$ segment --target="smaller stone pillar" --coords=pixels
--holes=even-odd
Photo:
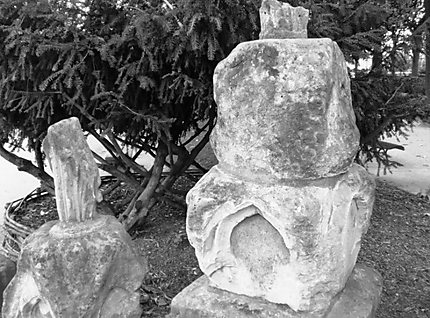
[[[4,318],[26,317],[31,318],[74,318],[89,317],[112,318],[116,317],[139,318],[141,314],[139,289],[147,268],[146,263],[135,254],[130,237],[121,224],[112,216],[100,215],[96,212],[96,203],[102,199],[99,189],[100,178],[96,163],[86,142],[77,118],[71,118],[57,123],[49,127],[43,146],[46,155],[53,172],[56,189],[56,199],[59,221],[49,221],[25,239],[18,262],[18,272],[5,291],[2,314]]]
[[[261,31],[259,37],[261,39],[280,39],[307,38],[307,25],[309,17],[309,11],[302,7],[293,7],[287,3],[283,3],[276,0],[263,0],[259,11],[260,15]]]
[[[272,0],[264,0],[260,11],[262,24],[260,40],[240,43],[229,56],[218,64],[214,73],[214,98],[218,107],[217,124],[211,136],[211,145],[219,162],[187,193],[187,237],[195,250],[200,268],[205,275],[194,282],[174,298],[171,305],[171,318],[271,317],[286,318],[374,318],[381,291],[381,276],[372,269],[356,264],[362,236],[367,231],[373,206],[375,184],[364,168],[353,163],[359,144],[359,135],[351,102],[350,83],[344,58],[337,44],[329,39],[306,39],[307,10]]]

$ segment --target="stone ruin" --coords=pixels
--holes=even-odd
[[[187,236],[195,251],[201,269],[205,275],[195,281],[172,300],[170,317],[205,317],[361,318],[374,317],[382,288],[380,275],[372,269],[356,263],[362,236],[368,228],[374,200],[375,183],[363,167],[353,163],[359,144],[359,135],[351,102],[350,83],[344,58],[336,43],[326,38],[306,39],[307,10],[280,3],[274,0],[264,0],[260,10],[262,28],[259,40],[239,44],[228,57],[219,63],[214,73],[214,92],[218,110],[218,121],[211,138],[211,144],[219,163],[208,172],[188,194]]]
[[[59,221],[52,221],[43,225],[25,240],[19,260],[17,274],[5,290],[2,313],[4,318],[20,317],[33,318],[76,318],[87,317],[110,318],[116,317],[139,318],[141,314],[139,289],[147,269],[145,261],[137,256],[133,249],[131,239],[120,223],[112,216],[97,214],[96,205],[102,198],[99,188],[100,178],[97,166],[83,134],[77,118],[69,118],[49,127],[47,136],[44,141],[43,147],[54,176],[56,191],[56,199]]]

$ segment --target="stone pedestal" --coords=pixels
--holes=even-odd
[[[355,264],[360,247],[361,237],[368,227],[373,199],[374,183],[363,167],[352,165],[348,172],[334,177],[312,181],[266,184],[244,179],[238,179],[234,174],[224,171],[217,166],[210,170],[187,195],[188,209],[187,231],[189,240],[195,249],[201,270],[208,276],[214,286],[233,292],[250,296],[261,297],[276,303],[287,304],[295,310],[311,310],[324,309],[330,301],[344,286]]]
[[[296,312],[286,305],[277,304],[260,299],[237,294],[225,291],[211,286],[207,277],[203,276],[195,281],[174,298],[171,304],[171,312],[168,318],[282,318],[375,318],[376,310],[379,300],[382,287],[382,279],[378,273],[371,269],[362,265],[356,265],[344,288],[330,303],[330,308],[328,312]]]
[[[211,138],[211,144],[219,161],[187,194],[187,232],[188,238],[196,253],[200,268],[207,278],[200,279],[176,297],[172,304],[172,317],[372,317],[381,290],[378,275],[371,270],[355,266],[362,236],[368,228],[374,200],[375,181],[363,168],[353,163],[359,144],[359,135],[351,102],[350,83],[344,58],[337,44],[329,39],[305,39],[307,10],[269,0],[263,0],[261,11],[262,31],[259,40],[239,44],[228,57],[217,65],[214,75],[214,97],[218,107],[218,121]]]
[[[16,317],[16,313],[20,313],[25,317],[60,317],[77,318],[94,316],[108,318],[120,317],[139,318],[141,314],[139,289],[147,266],[134,253],[131,240],[121,224],[112,216],[101,215],[90,221],[65,225],[60,222],[52,221],[45,224],[27,238],[23,246],[18,265],[18,272],[4,293],[3,318]]]

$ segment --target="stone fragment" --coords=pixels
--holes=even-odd
[[[259,38],[262,39],[276,39],[299,38],[307,38],[307,25],[309,17],[309,10],[305,9],[302,7],[293,7],[287,3],[283,3],[276,0],[263,0],[261,4],[260,11],[261,32]]]
[[[60,122],[50,127],[43,145],[54,175],[57,206],[60,220],[46,223],[26,238],[23,244],[16,275],[4,292],[3,318],[27,317],[32,318],[76,318],[87,317],[110,318],[139,318],[141,314],[139,289],[147,268],[142,259],[135,254],[131,238],[120,223],[113,216],[99,215],[96,211],[96,203],[102,199],[99,188],[100,180],[97,166],[83,135],[79,122],[75,117]]]
[[[15,262],[14,262],[2,254],[0,252],[0,309],[1,311],[3,300],[3,292],[16,273],[16,266]]]
[[[246,177],[267,182],[292,179],[316,179],[333,176],[346,172],[353,160],[358,149],[359,135],[351,102],[350,83],[344,58],[336,43],[328,39],[292,39],[288,40],[262,40],[240,43],[229,56],[217,65],[214,76],[214,90],[215,100],[218,106],[218,117],[217,124],[211,137],[212,146],[221,166],[241,177]]]
[[[272,302],[286,304],[295,310],[322,310],[344,286],[355,264],[360,247],[361,237],[367,230],[374,199],[374,181],[360,165],[353,165],[348,172],[335,177],[313,181],[299,181],[282,184],[268,184],[239,179],[215,166],[203,177],[187,195],[188,212],[187,229],[188,238],[195,250],[201,270],[207,275],[214,286],[228,291],[253,297],[260,297]]]
[[[209,281],[204,275],[187,287],[179,294],[174,298],[171,304],[171,312],[168,318],[253,318],[364,318],[374,318],[382,289],[381,278],[379,274],[373,270],[362,265],[357,265],[348,280],[344,288],[340,293],[331,303],[332,309],[327,312],[295,312],[285,305],[281,305],[262,300],[262,299],[249,297],[228,292],[210,286]]]
[[[82,221],[92,218],[96,210],[96,204],[102,200],[102,196],[99,187],[101,183],[97,165],[94,160],[91,150],[88,145],[82,132],[81,127],[77,118],[73,117],[62,121],[48,127],[48,133],[43,143],[43,148],[48,160],[48,162],[53,173],[56,190],[56,203],[60,221]]]

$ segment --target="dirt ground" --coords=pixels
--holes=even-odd
[[[401,190],[385,182],[377,182],[376,200],[370,228],[364,238],[358,261],[377,269],[383,277],[383,293],[376,318],[430,318],[430,204],[428,200]],[[171,299],[184,288],[201,275],[193,249],[189,244],[185,231],[185,223],[186,213],[161,203],[152,212],[146,224],[131,234],[138,253],[148,258],[150,268],[141,287],[141,301],[144,312],[142,317],[163,317],[168,313]],[[53,217],[55,206],[52,198],[46,197],[21,208],[22,214],[15,216],[20,222],[39,225],[41,219],[49,220]],[[35,218],[39,223],[34,223]]]

